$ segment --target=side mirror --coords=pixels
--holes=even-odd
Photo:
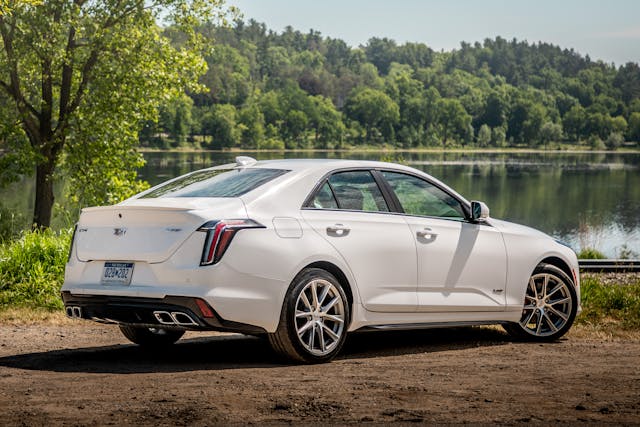
[[[471,220],[475,222],[485,222],[489,218],[490,210],[484,202],[478,201],[471,201]]]

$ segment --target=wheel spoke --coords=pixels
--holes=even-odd
[[[323,313],[327,313],[332,308],[340,301],[340,297],[339,296],[335,296],[328,304],[323,307],[321,307],[321,312]]]
[[[546,308],[554,314],[559,317],[564,321],[566,322],[568,318],[569,317],[565,314],[557,310],[553,307],[550,306]]]
[[[310,310],[308,311],[313,311],[313,308],[304,290],[300,295],[300,298],[305,306]]]
[[[572,300],[568,297],[563,298],[558,300],[548,302],[550,306],[553,306],[559,304],[563,304],[568,302]]]
[[[311,290],[312,292],[312,309],[314,310],[319,307],[318,300],[317,287],[317,283],[315,280],[312,284]]]
[[[339,340],[339,336],[337,334],[336,335],[332,329],[323,324],[321,324],[321,328],[335,341]]]
[[[533,277],[531,277],[529,281],[529,287],[533,292],[533,296],[537,301],[538,295],[537,288]]]
[[[296,311],[295,317],[298,318],[302,318],[304,317],[309,318],[313,315],[310,312],[297,310]]]
[[[542,324],[542,320],[543,316],[539,311],[536,325],[536,334],[539,335],[540,335]]]
[[[311,330],[309,335],[308,344],[308,348],[312,350],[314,349],[315,333],[316,327],[316,323],[312,321],[308,323],[312,324],[311,325]]]
[[[321,307],[328,294],[331,289],[331,287],[329,286],[324,286],[324,287],[321,294],[320,294],[318,302],[318,307]]]
[[[553,331],[554,332],[558,330],[558,329],[553,322],[546,312],[544,314],[544,318],[546,319],[547,323]]]
[[[521,324],[526,328],[527,326],[531,321],[536,312],[536,310],[533,310],[525,322]]]
[[[543,285],[541,294],[544,299],[546,296],[549,280],[549,276],[547,273],[544,277]]]
[[[318,329],[318,333],[320,344],[321,351],[325,352],[326,350],[326,345],[324,335],[324,329],[322,323],[319,323],[317,329]]]
[[[298,329],[298,334],[301,338],[304,333],[305,332],[314,325],[314,322],[310,320],[306,323],[302,327]]]
[[[334,315],[329,314],[325,314],[322,316],[326,319],[325,320],[333,321],[339,323],[344,323],[344,320],[340,317],[338,317]]]
[[[551,297],[554,294],[559,290],[563,288],[565,286],[563,283],[559,283],[552,291],[547,294],[547,298]]]

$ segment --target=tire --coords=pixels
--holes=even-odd
[[[331,274],[324,270],[316,268],[309,268],[300,272],[293,281],[285,297],[278,327],[275,333],[268,334],[268,340],[274,351],[288,359],[300,363],[321,363],[330,361],[341,349],[345,341],[350,318],[350,307],[345,293],[339,281]]]
[[[151,348],[165,347],[173,344],[177,341],[184,335],[185,331],[154,328],[137,327],[124,325],[119,325],[120,329],[124,336],[132,342],[141,346]]]
[[[519,322],[504,325],[504,329],[515,338],[529,341],[546,342],[556,340],[563,336],[571,327],[576,315],[578,304],[575,286],[571,278],[559,268],[549,264],[540,264],[533,272],[526,289],[522,316]]]

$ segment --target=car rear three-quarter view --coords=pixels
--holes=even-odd
[[[581,308],[577,258],[571,249],[545,234],[527,227],[491,218],[483,202],[470,202],[435,178],[408,166],[379,162],[338,160],[278,160],[258,162],[249,157],[238,157],[236,163],[201,170],[170,180],[116,205],[83,209],[73,236],[62,294],[68,316],[118,325],[129,341],[146,346],[172,345],[187,331],[219,330],[266,336],[275,351],[295,361],[310,363],[329,361],[339,352],[349,331],[368,329],[407,329],[501,323],[511,335],[532,340],[555,340],[567,332]]]

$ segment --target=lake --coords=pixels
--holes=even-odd
[[[469,200],[483,200],[491,209],[491,216],[532,226],[568,243],[578,250],[587,247],[597,248],[609,257],[618,257],[621,251],[628,250],[640,255],[640,153],[537,153],[430,152],[426,153],[404,152],[255,152],[239,153],[202,152],[190,153],[166,152],[143,153],[147,163],[140,171],[140,176],[152,185],[193,170],[230,162],[238,155],[249,155],[258,159],[284,158],[335,158],[381,160],[398,160],[428,173],[450,185]],[[4,190],[0,195],[8,196],[4,205],[27,212],[34,203],[23,194],[33,194],[33,183],[27,180],[20,184],[21,189],[19,197]]]

